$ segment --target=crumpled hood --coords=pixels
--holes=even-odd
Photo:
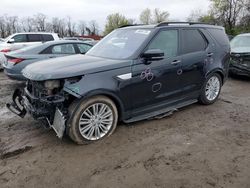
[[[24,76],[28,79],[36,81],[40,81],[56,79],[66,78],[78,76],[98,72],[102,72],[102,71],[115,69],[127,66],[130,66],[129,60],[115,60],[85,55],[80,54],[76,55],[73,55],[65,57],[55,58],[47,60],[40,61],[27,66],[22,72]]]

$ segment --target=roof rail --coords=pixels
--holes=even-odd
[[[162,22],[158,24],[157,23],[156,27],[164,26],[181,24],[193,25],[197,24],[208,25],[213,25],[209,23],[199,22]]]
[[[117,28],[121,28],[133,26],[137,26],[146,25],[144,24],[126,24],[128,25],[123,25]]]

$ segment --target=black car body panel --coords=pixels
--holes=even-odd
[[[120,58],[96,57],[93,53],[95,49],[102,50],[102,45],[109,36],[106,37],[101,41],[84,56],[78,55],[48,60],[36,63],[26,67],[23,71],[24,76],[28,79],[27,85],[22,94],[25,99],[23,103],[28,104],[27,110],[36,118],[45,118],[52,124],[56,108],[59,109],[68,119],[68,108],[72,101],[86,99],[92,96],[99,95],[104,95],[113,100],[117,107],[119,112],[119,120],[127,122],[131,122],[151,117],[167,111],[171,110],[196,102],[205,81],[210,74],[215,72],[221,75],[221,79],[225,81],[228,73],[230,53],[230,48],[228,39],[222,27],[200,24],[196,25],[175,25],[141,26],[129,27],[118,29],[118,36],[127,32],[131,35],[140,35],[143,39],[140,44],[133,52],[129,53],[130,48],[127,49],[127,58]],[[162,37],[169,37],[173,42],[166,45],[167,51],[164,51],[165,56],[161,58],[161,51],[166,47],[160,47],[154,51],[154,45],[158,45]],[[111,49],[115,48],[119,52],[120,48],[126,47],[122,46],[125,37],[121,37],[120,40],[114,38],[117,42]],[[188,41],[186,36],[189,32],[191,36],[194,32],[199,42],[194,41]],[[149,51],[158,55],[155,59],[147,59],[144,54]],[[59,84],[53,91],[46,88],[46,84]],[[137,41],[129,41],[129,45],[135,46]],[[190,46],[190,52],[187,52],[186,46]],[[199,46],[191,46],[192,42]],[[217,36],[218,31],[221,36]]]
[[[74,55],[66,57],[62,57],[54,59],[47,60],[41,61],[26,67],[23,71],[23,75],[28,79],[38,81],[50,80],[80,76],[78,75],[92,74],[98,72],[102,72],[107,70],[118,69],[124,67],[131,66],[131,61],[127,60],[118,60],[106,59],[98,57],[91,56],[78,54],[79,55]]]

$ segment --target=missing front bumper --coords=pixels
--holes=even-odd
[[[65,131],[66,125],[66,118],[60,110],[59,108],[55,107],[55,110],[51,111],[50,115],[53,114],[52,119],[45,115],[49,113],[49,109],[48,108],[46,112],[39,112],[42,111],[46,110],[44,109],[37,109],[33,107],[33,106],[28,99],[20,89],[16,89],[13,94],[11,103],[7,103],[6,106],[10,111],[22,118],[26,115],[27,112],[31,114],[35,119],[46,119],[49,125],[49,128],[53,128],[57,135],[60,140],[63,136]],[[53,124],[50,123],[53,122]]]

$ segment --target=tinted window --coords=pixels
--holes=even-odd
[[[206,41],[199,31],[195,29],[192,29],[188,30],[183,30],[182,33],[182,53],[187,54],[185,53],[190,53],[200,51],[204,51],[207,45],[207,43]]]
[[[30,42],[40,42],[41,40],[41,36],[38,34],[28,34],[29,43]]]
[[[43,41],[53,41],[54,39],[52,35],[44,34],[41,36],[43,37]]]
[[[164,53],[165,57],[173,57],[177,55],[178,47],[178,31],[176,30],[165,30],[167,31],[162,31],[159,33],[157,35],[152,41],[148,47],[148,49],[161,49]]]
[[[79,49],[80,53],[86,53],[92,46],[85,44],[77,44],[77,45]]]
[[[207,29],[210,33],[216,40],[220,45],[229,45],[229,40],[223,29]]]
[[[13,37],[11,38],[14,39],[15,44],[16,43],[23,42],[27,42],[27,39],[26,34],[18,34],[20,35],[16,35]]]
[[[75,54],[75,50],[73,44],[59,44],[61,45],[56,45],[51,48],[51,53],[54,54]]]

